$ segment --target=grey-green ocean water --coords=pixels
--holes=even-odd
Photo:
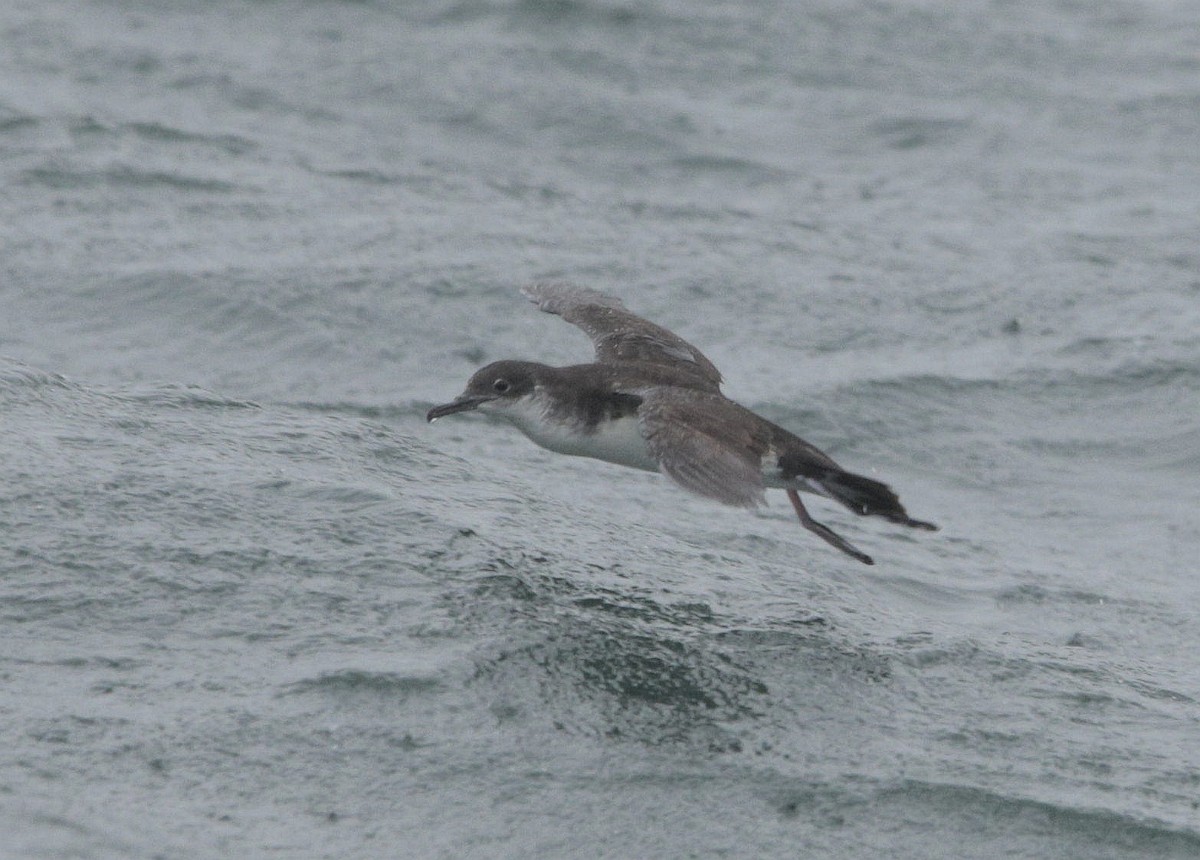
[[[1189,858],[1200,856],[1200,251],[1200,10],[1185,2],[483,2],[13,2],[0,7],[0,858],[793,858]],[[919,535],[813,503],[814,511],[878,560],[865,569],[803,532],[780,499],[757,516],[687,496],[660,477],[548,453],[476,415],[425,425],[424,410],[455,395],[477,365],[506,356],[569,363],[588,359],[587,338],[520,299],[516,287],[539,277],[565,277],[622,295],[630,307],[691,339],[723,369],[728,394],[898,489],[911,512],[944,528]]]

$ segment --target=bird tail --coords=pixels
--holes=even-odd
[[[879,516],[896,523],[925,530],[937,530],[937,526],[931,523],[910,518],[895,492],[884,483],[851,472],[830,470],[814,481],[827,491],[829,496],[857,514]]]

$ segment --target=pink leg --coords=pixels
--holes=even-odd
[[[801,501],[799,494],[795,489],[786,489],[787,495],[797,514],[803,527],[814,533],[830,544],[864,564],[873,565],[874,561],[870,556],[857,549],[826,526],[812,519]]]

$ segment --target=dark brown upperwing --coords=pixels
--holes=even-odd
[[[668,330],[629,312],[619,298],[591,289],[563,282],[541,282],[523,288],[522,293],[545,312],[557,315],[584,331],[592,339],[598,362],[644,362],[685,368],[708,388],[716,392],[722,380],[720,373],[710,360],[694,346]]]

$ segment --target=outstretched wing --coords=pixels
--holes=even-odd
[[[558,315],[583,330],[593,341],[597,360],[601,362],[636,361],[669,366],[695,377],[700,386],[716,391],[721,381],[721,374],[708,358],[696,348],[673,333],[630,312],[618,298],[593,289],[581,287],[565,282],[541,282],[522,288],[522,293],[543,311]]]
[[[669,387],[639,389],[642,403],[638,411],[640,431],[662,471],[684,489],[730,505],[753,508],[765,503],[764,482],[761,468],[762,458],[770,444],[768,431],[756,422],[744,420],[747,412],[717,393]]]

